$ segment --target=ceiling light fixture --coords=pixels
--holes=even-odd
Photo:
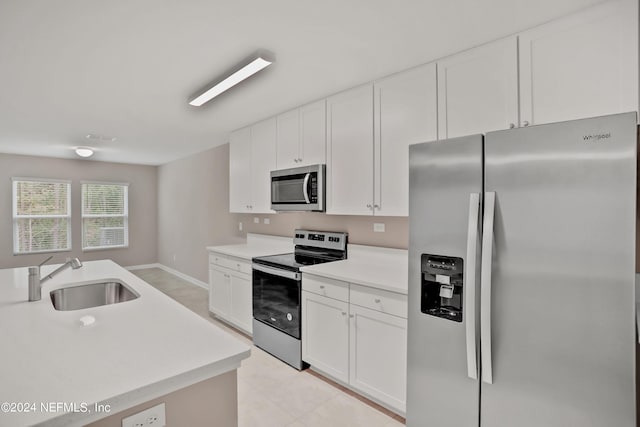
[[[87,158],[92,156],[94,154],[94,150],[92,148],[88,147],[78,147],[75,149],[75,153],[79,156],[83,158]]]
[[[192,98],[189,102],[190,105],[199,107],[232,87],[263,69],[271,64],[275,61],[272,55],[265,51],[261,51],[251,57],[249,61],[242,62],[242,65],[229,75],[208,88],[198,95]]]

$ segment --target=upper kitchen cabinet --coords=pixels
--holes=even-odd
[[[325,99],[282,114],[277,117],[277,155],[276,164],[278,169],[283,169],[316,164],[324,164],[326,160],[326,110]]]
[[[230,212],[250,212],[249,207],[252,202],[251,157],[251,128],[247,127],[235,131],[230,134],[229,169],[229,179],[230,183],[229,192],[229,200]]]
[[[518,125],[518,64],[517,37],[513,36],[490,43],[446,58],[437,62],[438,84],[438,138],[442,139],[514,127]]]
[[[326,176],[327,213],[336,214],[371,215],[373,210],[373,86],[368,84],[335,95],[327,99],[327,157]]]
[[[520,34],[519,39],[520,45],[521,125],[547,123],[638,110],[638,0],[621,0],[602,4]]]
[[[426,64],[394,75],[374,83],[374,189],[374,214],[384,216],[408,216],[408,156],[408,145],[437,139],[437,97],[436,64]]]
[[[273,213],[270,207],[270,171],[276,169],[276,118],[271,118],[234,132],[230,135],[230,212]]]

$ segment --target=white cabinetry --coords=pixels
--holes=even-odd
[[[270,172],[276,168],[276,118],[272,118],[234,132],[230,136],[230,212],[274,213],[270,208]]]
[[[302,323],[302,359],[319,370],[344,383],[349,382],[349,332],[348,303],[302,290],[302,311],[304,319]]]
[[[460,53],[438,61],[438,107],[439,139],[443,139],[514,127],[518,125],[518,66],[517,37],[513,36]]]
[[[284,169],[315,164],[324,164],[326,160],[326,106],[325,99],[282,114],[277,117],[277,156],[276,161],[277,169]]]
[[[620,0],[604,3],[584,11],[533,29],[519,35],[520,61],[520,106],[522,125],[547,123],[638,110],[638,4],[636,0]]]
[[[231,133],[230,137],[229,168],[229,178],[230,182],[229,195],[230,212],[247,212],[252,202],[251,159],[251,127],[246,127]]]
[[[409,171],[408,160],[408,145],[437,139],[437,98],[436,65],[432,63],[399,73],[374,83],[374,186],[373,211],[375,215],[388,216],[408,216],[408,195],[409,191],[408,180]]]
[[[398,413],[404,415],[406,408],[407,299],[404,295],[304,273],[302,284],[302,356],[314,369],[359,392]]]
[[[209,298],[209,311],[225,322],[229,323],[247,333],[252,335],[252,296],[251,263],[241,259],[211,252],[209,256],[209,279],[210,283]]]
[[[333,96],[327,99],[327,213],[338,214],[372,215],[373,207],[373,85],[364,85]]]

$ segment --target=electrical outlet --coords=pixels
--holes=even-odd
[[[267,225],[271,224],[270,223],[270,219],[268,218],[263,218],[263,223]]]
[[[383,223],[374,223],[373,226],[373,231],[376,232],[385,232],[385,224]]]
[[[260,218],[258,217],[254,217],[253,219],[255,224],[259,224],[260,222]]]
[[[160,404],[122,419],[122,427],[165,427],[166,423],[165,403]]]
[[[239,231],[242,231],[243,229],[243,224],[244,223],[240,222],[239,221],[238,226]]]

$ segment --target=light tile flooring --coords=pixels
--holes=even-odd
[[[239,427],[353,427],[357,426],[376,427],[399,427],[404,425],[404,419],[355,394],[341,386],[326,380],[309,370],[299,372],[254,345],[248,337],[210,316],[208,310],[208,295],[207,291],[160,269],[152,268],[132,272],[167,295],[236,337],[252,346],[250,358],[243,361],[238,373]]]

